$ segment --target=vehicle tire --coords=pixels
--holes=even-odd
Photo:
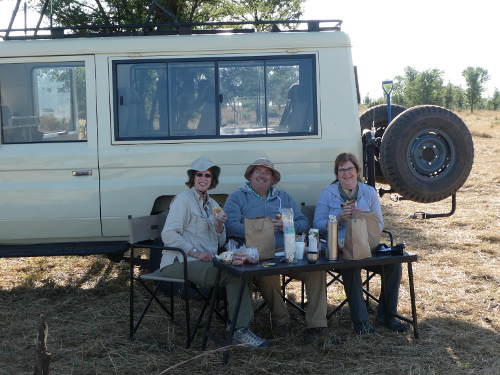
[[[375,126],[375,137],[381,139],[389,123],[388,121],[387,104],[382,105],[378,105],[370,108],[368,110],[361,114],[360,119],[361,135],[364,130],[371,130],[373,123]],[[377,147],[375,150],[375,181],[381,183],[386,183],[386,180],[381,170],[379,158],[379,151]],[[391,105],[391,114],[393,119],[406,110],[406,108],[398,105]],[[363,151],[364,177],[367,178],[366,171],[367,173],[366,162],[365,146],[363,143]]]
[[[474,155],[474,147],[472,137],[465,123],[456,115],[447,109],[436,106],[418,106],[409,109],[399,115],[389,124],[382,138],[380,149],[380,165],[383,173],[392,189],[405,198],[414,201],[424,203],[430,203],[442,200],[452,195],[460,189],[467,179],[472,167]]]

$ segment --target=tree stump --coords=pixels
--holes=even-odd
[[[38,333],[36,341],[35,358],[35,368],[34,375],[49,375],[49,367],[51,360],[51,354],[47,350],[46,344],[48,333],[48,326],[45,322],[45,317],[42,313],[39,317]]]

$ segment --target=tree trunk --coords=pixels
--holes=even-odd
[[[51,354],[47,350],[46,344],[48,333],[48,327],[45,321],[45,317],[42,313],[39,318],[38,335],[36,340],[35,359],[35,368],[34,375],[49,375],[49,367],[51,359]]]

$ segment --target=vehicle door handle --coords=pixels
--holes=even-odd
[[[77,171],[72,171],[72,175],[75,176],[91,176],[92,174],[92,170],[79,170]]]

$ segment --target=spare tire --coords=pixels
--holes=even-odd
[[[430,203],[442,200],[452,195],[462,187],[469,175],[472,167],[474,155],[474,149],[472,137],[465,123],[456,115],[447,109],[436,106],[416,106],[405,111],[394,119],[385,130],[380,147],[380,163],[382,171],[392,189],[405,198],[414,201],[424,203]]]
[[[375,137],[380,138],[382,137],[389,123],[388,119],[387,104],[375,106],[370,108],[360,116],[360,120],[361,134],[363,134],[364,130],[370,130],[375,125]],[[379,151],[377,147],[375,150],[375,181],[381,183],[386,183],[386,180],[381,170],[379,158]],[[398,105],[391,105],[391,112],[392,118],[394,118],[406,110],[406,108]],[[366,165],[365,145],[363,143],[363,162],[365,166],[363,169],[365,178],[369,178],[366,174],[367,170]]]

